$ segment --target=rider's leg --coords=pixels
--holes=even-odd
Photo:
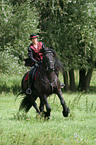
[[[26,90],[26,94],[31,94],[32,92],[31,88],[32,90],[32,76],[33,66],[29,72],[28,83],[28,89]]]

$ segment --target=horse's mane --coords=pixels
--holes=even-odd
[[[49,49],[46,51],[51,51],[54,55],[54,56],[56,63],[56,64],[63,73],[63,64],[58,58],[56,51],[51,48],[47,48]]]

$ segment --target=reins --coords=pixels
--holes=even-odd
[[[53,86],[55,83],[57,79],[56,77],[55,79],[52,83],[48,82],[43,79],[42,80],[45,84],[49,84],[51,87],[53,92]]]
[[[47,56],[46,55],[46,54],[51,53],[53,54],[54,53],[50,50],[48,50],[43,53],[43,57]],[[51,61],[48,63],[46,63],[46,68],[47,66],[46,70],[44,67],[42,68],[46,71],[48,71],[48,64],[53,62]],[[55,70],[54,68],[53,70]]]
[[[48,50],[44,52],[43,51],[43,56],[49,53],[54,53],[52,51]]]

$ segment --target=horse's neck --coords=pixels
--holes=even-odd
[[[54,71],[50,72],[45,70],[43,66],[41,66],[41,71],[42,77],[44,77],[45,79],[45,77],[51,82],[52,82],[57,79],[57,75],[56,74]]]
[[[57,77],[54,71],[50,72],[47,72],[47,77],[51,83],[52,82],[57,78],[55,77]]]

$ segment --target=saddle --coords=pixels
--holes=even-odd
[[[40,69],[40,66],[39,68],[35,67],[33,67],[32,70],[32,80],[36,80],[37,75]],[[27,81],[29,76],[29,72],[28,72],[24,80],[25,81]]]

